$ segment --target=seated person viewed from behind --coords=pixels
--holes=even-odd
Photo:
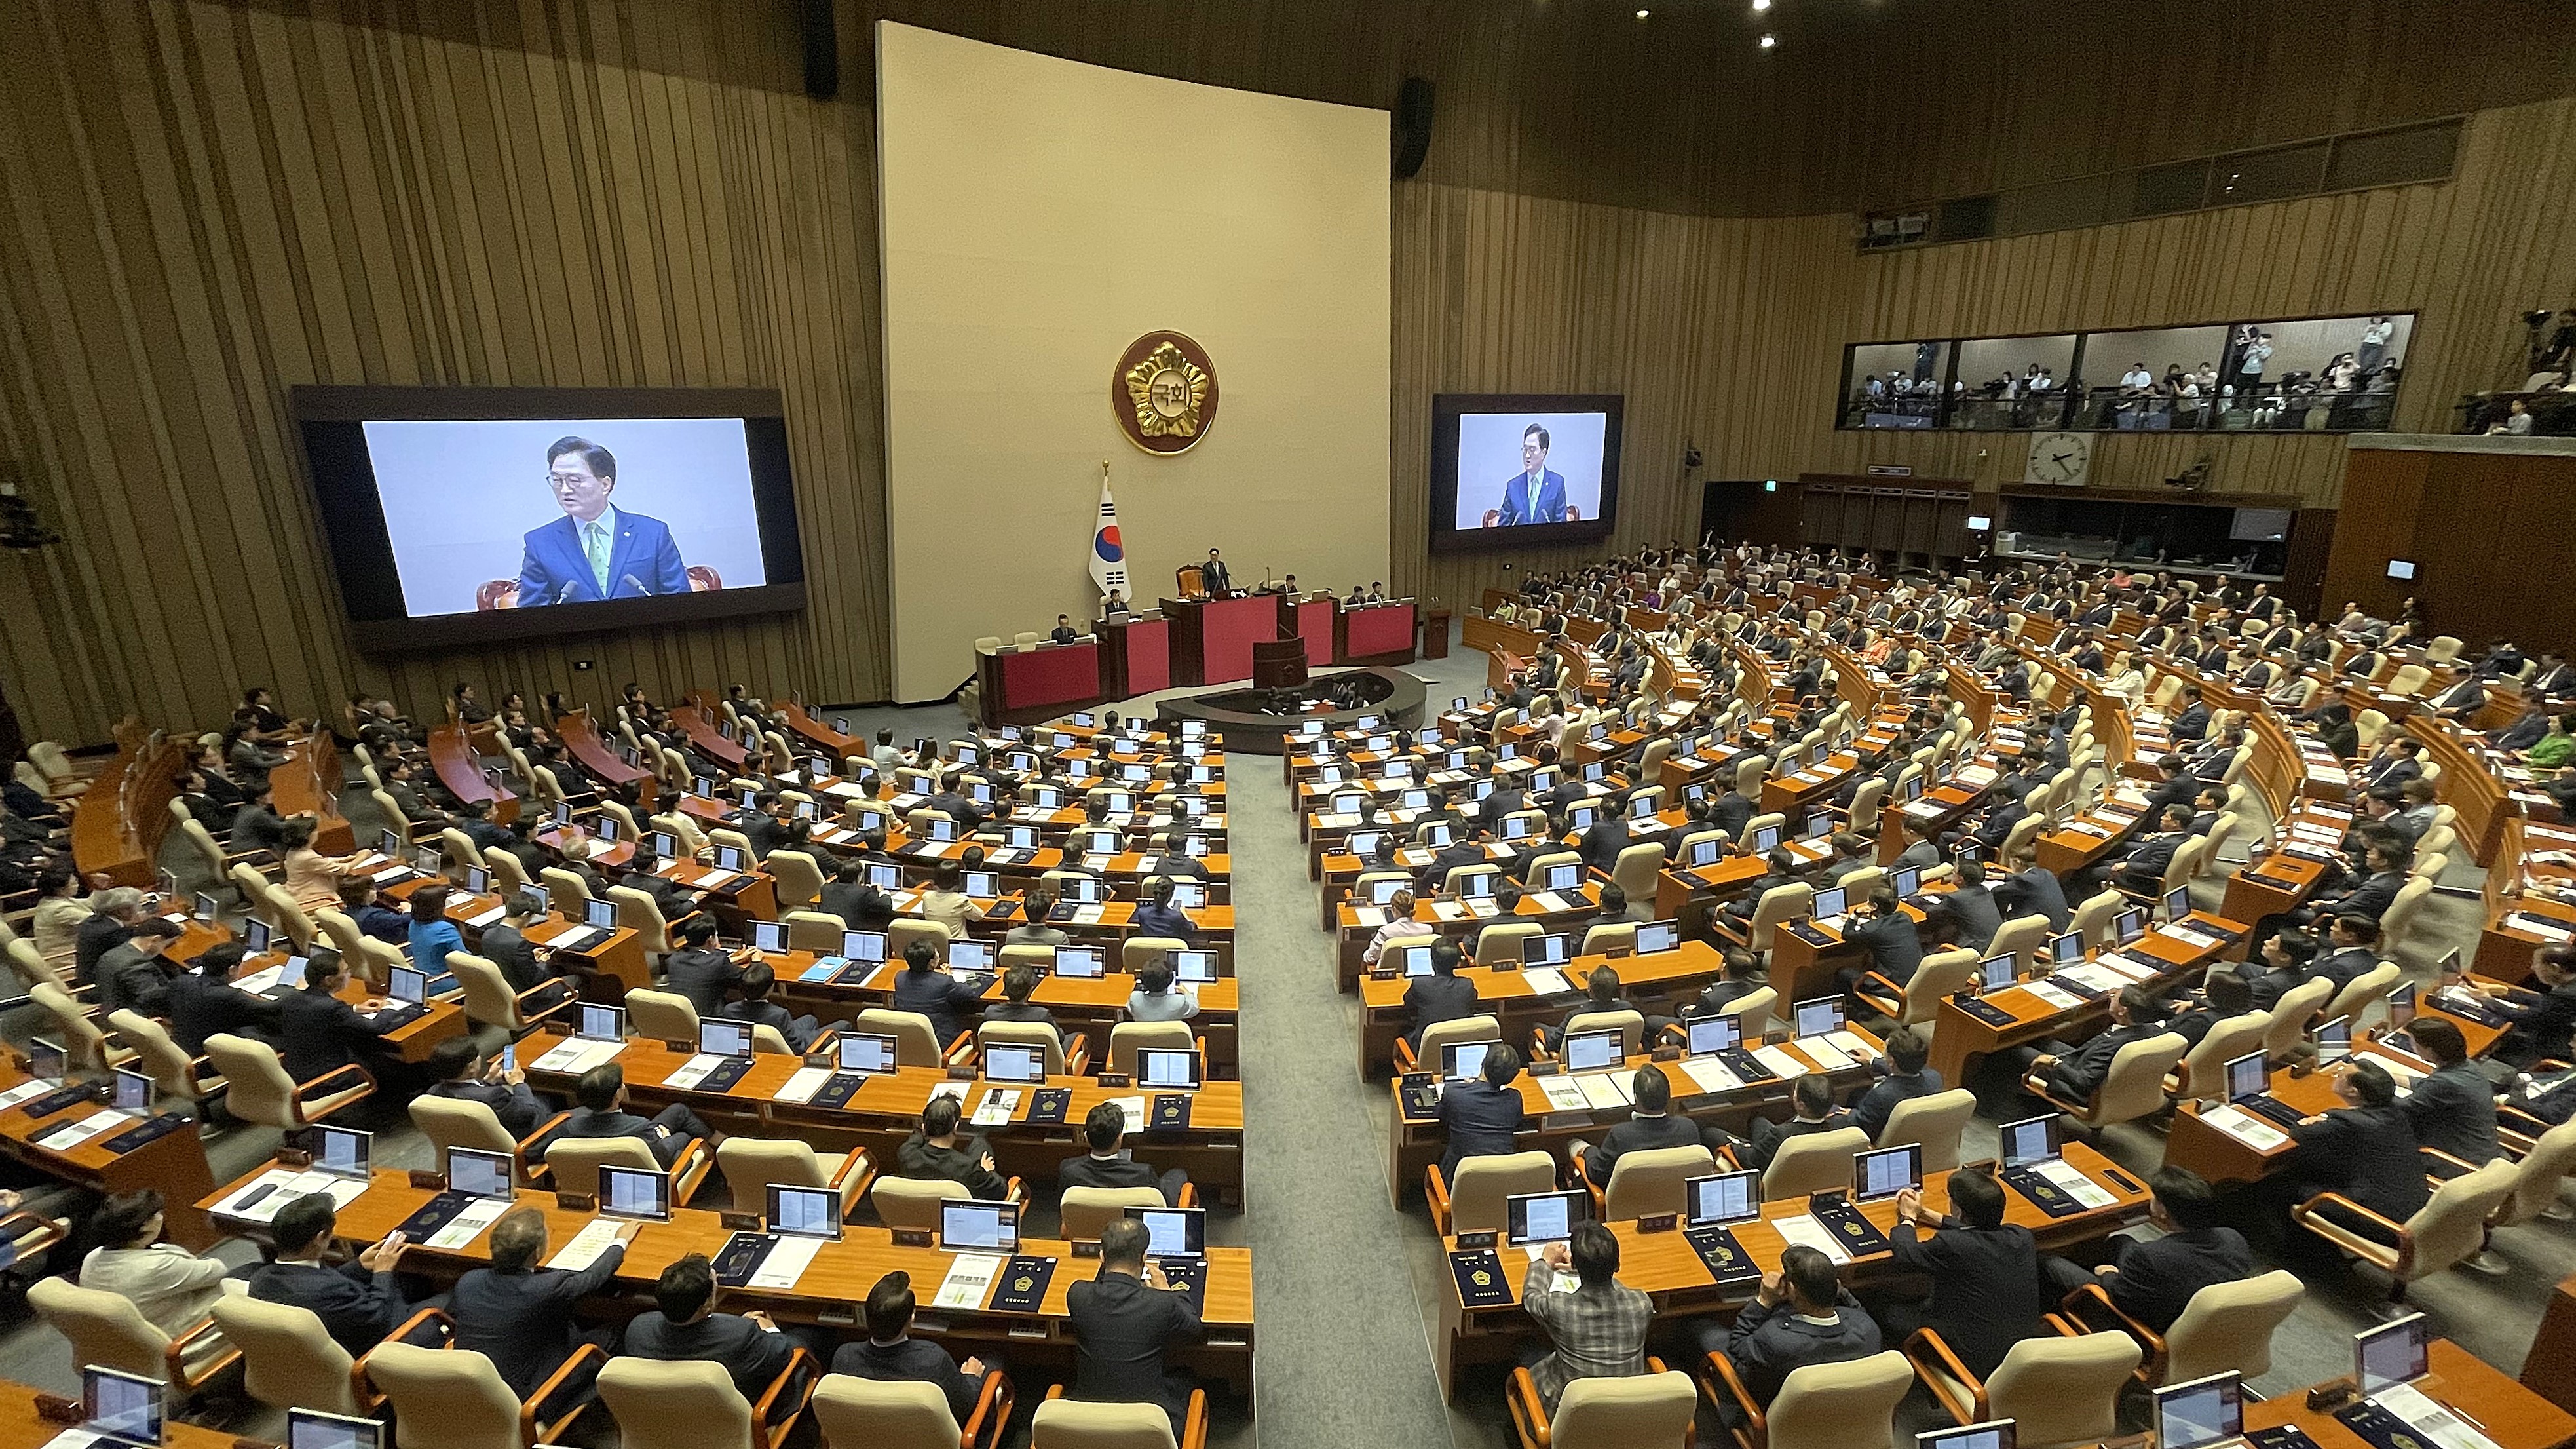
[[[224,1262],[160,1240],[164,1224],[164,1199],[158,1191],[145,1189],[111,1194],[89,1221],[89,1233],[100,1244],[81,1260],[78,1286],[118,1294],[130,1301],[146,1321],[175,1338],[206,1317],[221,1296],[229,1270]]]
[[[582,1302],[608,1288],[640,1223],[622,1223],[618,1238],[587,1268],[574,1272],[539,1267],[550,1244],[545,1213],[530,1206],[508,1211],[489,1231],[490,1266],[469,1270],[457,1282],[450,1305],[457,1348],[485,1353],[514,1394],[524,1399],[551,1376],[586,1338],[605,1347],[615,1338],[613,1328],[584,1332],[575,1315]]]
[[[790,1362],[798,1343],[782,1333],[767,1313],[756,1310],[740,1315],[712,1311],[716,1285],[708,1258],[692,1252],[675,1261],[661,1272],[654,1290],[656,1309],[637,1316],[628,1324],[620,1352],[628,1356],[667,1361],[694,1360],[714,1363],[725,1370],[746,1400],[755,1403]]]
[[[1634,1376],[1645,1374],[1644,1344],[1655,1311],[1649,1295],[1616,1281],[1622,1255],[1617,1237],[1603,1223],[1587,1220],[1574,1225],[1569,1242],[1548,1244],[1539,1258],[1531,1262],[1522,1287],[1522,1308],[1546,1330],[1552,1350],[1530,1367],[1542,1403],[1552,1414],[1566,1385],[1577,1378]],[[1571,1270],[1579,1285],[1568,1292],[1555,1288],[1555,1275]]]
[[[334,1341],[355,1358],[374,1347],[403,1322],[410,1310],[393,1270],[403,1250],[402,1236],[396,1232],[336,1267],[321,1262],[332,1243],[337,1210],[329,1193],[311,1193],[294,1200],[281,1209],[271,1225],[276,1257],[249,1274],[249,1292],[255,1299],[312,1310]]]
[[[963,1114],[957,1099],[949,1095],[932,1098],[923,1109],[919,1125],[898,1149],[897,1173],[906,1178],[954,1181],[962,1185],[978,1200],[999,1201],[1008,1195],[1008,1181],[996,1170],[992,1154],[981,1136],[961,1136],[958,1128]]]
[[[1433,1024],[1478,1015],[1480,995],[1475,984],[1455,974],[1463,956],[1457,943],[1443,940],[1430,948],[1431,974],[1409,980],[1402,1003],[1408,1016],[1407,1039],[1418,1050],[1425,1030]]]
[[[679,1160],[693,1141],[705,1141],[711,1150],[723,1139],[684,1103],[672,1103],[650,1120],[626,1111],[626,1089],[621,1065],[612,1062],[588,1070],[576,1081],[576,1106],[563,1120],[554,1140],[632,1137],[642,1140],[663,1168],[668,1169]]]
[[[771,999],[775,984],[774,971],[765,961],[756,961],[744,968],[739,986],[741,998],[724,1015],[732,1019],[770,1027],[777,1031],[791,1050],[801,1055],[810,1049],[823,1032],[819,1019],[812,1014],[794,1015]]]
[[[830,1361],[830,1372],[878,1381],[928,1383],[942,1390],[952,1414],[961,1425],[973,1415],[987,1365],[972,1355],[961,1364],[936,1341],[908,1336],[917,1305],[909,1274],[898,1270],[878,1278],[863,1302],[865,1337],[842,1345]]]
[[[1945,1088],[1939,1073],[1928,1066],[1929,1042],[1922,1031],[1912,1026],[1900,1026],[1889,1032],[1885,1040],[1886,1056],[1875,1064],[1885,1074],[1857,1095],[1852,1106],[1853,1125],[1861,1127],[1875,1142],[1896,1108],[1905,1101],[1938,1093]]]
[[[1175,984],[1175,970],[1168,959],[1157,959],[1141,966],[1136,974],[1136,985],[1126,1004],[1127,1019],[1142,1022],[1187,1020],[1197,1016],[1198,1002],[1195,987],[1185,983]]]
[[[2412,1122],[2396,1103],[2394,1078],[2376,1062],[2358,1059],[2333,1067],[2333,1087],[2339,1105],[2289,1130],[2295,1146],[2249,1198],[2255,1203],[2259,1222],[2275,1229],[2286,1221],[2289,1204],[2333,1191],[2394,1223],[2405,1223],[2430,1197]],[[2325,1239],[2293,1227],[2280,1247],[2285,1260],[2308,1272],[2341,1263],[2341,1255]],[[2351,1226],[2356,1220],[2330,1203],[2322,1211]]]
[[[1066,1294],[1067,1310],[1077,1347],[1076,1375],[1068,1394],[1077,1400],[1158,1403],[1174,1418],[1176,1434],[1191,1386],[1186,1376],[1165,1368],[1167,1347],[1197,1341],[1205,1330],[1185,1291],[1171,1289],[1161,1270],[1145,1261],[1150,1235],[1143,1222],[1122,1217],[1104,1225],[1100,1245],[1100,1266],[1094,1278],[1073,1283]]]
[[[2028,1229],[2005,1223],[2005,1189],[1987,1172],[1965,1167],[1952,1172],[1947,1181],[1951,1216],[1927,1215],[1920,1190],[1908,1188],[1897,1195],[1897,1225],[1891,1237],[1897,1267],[1929,1277],[1933,1285],[1930,1298],[1918,1304],[1898,1304],[1882,1315],[1891,1336],[1908,1336],[1918,1327],[1935,1329],[1972,1373],[1989,1377],[2015,1342],[2042,1334],[2042,1315],[2048,1307],[2036,1244]],[[1920,1231],[1926,1226],[1937,1229],[1927,1237]]]
[[[390,1028],[366,1017],[337,995],[349,979],[339,952],[317,947],[308,958],[303,988],[277,1000],[282,1067],[297,1082],[308,1082],[353,1064],[368,1065],[380,1059],[378,1041]]]
[[[905,949],[906,969],[894,976],[893,1009],[919,1013],[930,1020],[934,1036],[944,1050],[961,1032],[961,1019],[981,1009],[984,977],[970,983],[940,968],[938,950],[930,941],[914,939]]]
[[[1785,1142],[1795,1137],[1830,1132],[1854,1125],[1851,1114],[1833,1105],[1830,1085],[1821,1075],[1798,1077],[1792,1088],[1793,1120],[1779,1124],[1757,1115],[1750,1124],[1750,1137],[1735,1149],[1738,1159],[1746,1167],[1767,1168]]]
[[[504,1070],[499,1057],[484,1059],[472,1037],[455,1037],[439,1043],[430,1054],[428,1066],[434,1079],[423,1095],[462,1101],[478,1102],[491,1109],[504,1130],[517,1140],[535,1131],[548,1114],[547,1105],[526,1086],[524,1069]]]
[[[1159,1172],[1151,1165],[1136,1161],[1123,1144],[1126,1125],[1124,1108],[1113,1100],[1096,1103],[1085,1116],[1084,1129],[1087,1153],[1062,1160],[1058,1170],[1058,1191],[1075,1187],[1110,1189],[1152,1187],[1160,1191],[1167,1204],[1178,1205],[1188,1177],[1182,1168]]]
[[[1595,1187],[1607,1187],[1619,1158],[1627,1152],[1702,1145],[1701,1129],[1691,1119],[1670,1114],[1671,1083],[1660,1068],[1650,1064],[1637,1069],[1630,1084],[1635,1109],[1629,1118],[1612,1126],[1597,1147],[1578,1141],[1569,1146],[1569,1153],[1585,1180]]]
[[[2200,1288],[2250,1277],[2254,1270],[2248,1246],[2240,1232],[2219,1224],[2215,1195],[2209,1182],[2184,1167],[2164,1166],[2150,1176],[2150,1219],[2163,1233],[2151,1238],[2115,1235],[2101,1244],[2109,1258],[2090,1272],[2065,1259],[2047,1256],[2042,1263],[2059,1296],[2086,1282],[2100,1282],[2118,1310],[2158,1333],[2168,1331]]]
[[[2133,985],[2122,988],[2111,1000],[2109,1015],[2112,1025],[2077,1048],[2052,1039],[2022,1050],[2029,1056],[2028,1070],[2062,1101],[2088,1103],[2107,1076],[2119,1049],[2161,1034],[2166,1008],[2146,986]]]
[[[1878,1325],[1841,1283],[1831,1258],[1815,1247],[1795,1243],[1783,1251],[1780,1269],[1764,1276],[1754,1301],[1739,1311],[1730,1328],[1711,1325],[1700,1329],[1703,1350],[1724,1355],[1757,1405],[1767,1409],[1789,1374],[1799,1368],[1857,1360],[1880,1352],[1883,1343]]]
[[[1441,1094],[1438,1111],[1447,1139],[1441,1165],[1444,1178],[1454,1182],[1460,1160],[1473,1156],[1510,1154],[1515,1151],[1515,1135],[1524,1125],[1525,1103],[1514,1083],[1522,1068],[1519,1054],[1508,1044],[1494,1044],[1484,1053],[1478,1077],[1448,1084]]]
[[[234,987],[229,982],[244,958],[244,947],[239,942],[224,942],[208,948],[194,964],[194,969],[172,978],[167,991],[167,1005],[172,1041],[193,1055],[203,1054],[206,1038],[216,1034],[245,1035],[277,1046],[279,1038],[277,1003]]]

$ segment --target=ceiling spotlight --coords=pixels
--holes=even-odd
[[[1635,12],[1635,18],[1642,21],[1647,19],[1650,15],[1650,11],[1646,9],[1640,9]]]
[[[1766,33],[1761,36],[1758,42],[1761,49],[1768,50],[1775,49],[1778,43],[1776,36]]]
[[[1767,12],[1772,8],[1773,0],[1752,0],[1751,8],[1757,14]]]

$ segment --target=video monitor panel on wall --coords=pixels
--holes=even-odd
[[[2306,432],[2384,431],[2389,428],[2414,324],[2414,313],[2183,324],[2111,331],[1849,344],[1837,405],[1837,427],[1850,429]]]
[[[1624,399],[1623,395],[1434,395],[1428,545],[1436,552],[1496,549],[1607,538],[1615,521]]]
[[[355,643],[380,653],[791,610],[804,605],[803,573],[783,408],[776,391],[375,388],[296,387],[291,399]]]

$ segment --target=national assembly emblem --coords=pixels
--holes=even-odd
[[[1207,353],[1195,341],[1175,331],[1151,332],[1131,343],[1118,363],[1111,389],[1113,412],[1129,440],[1150,453],[1175,455],[1195,445],[1211,429],[1220,399],[1215,370]]]

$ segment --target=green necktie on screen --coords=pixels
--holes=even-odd
[[[609,540],[605,526],[596,520],[583,526],[587,541],[588,559],[601,599],[609,597],[608,573],[610,556]]]

